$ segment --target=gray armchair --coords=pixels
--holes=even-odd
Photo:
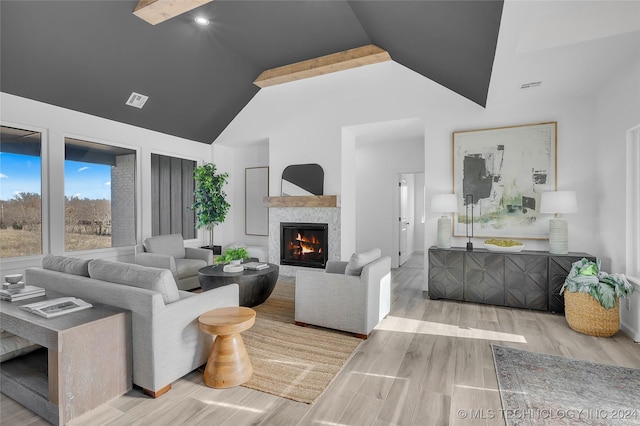
[[[137,245],[135,249],[135,263],[140,265],[160,268],[169,269],[173,275],[179,289],[182,290],[191,290],[200,287],[198,276],[198,269],[213,264],[213,252],[208,249],[184,247],[184,241],[181,234],[170,234],[145,239],[143,245]]]
[[[358,254],[354,254],[349,262],[328,261],[326,271],[297,270],[295,288],[295,323],[303,326],[309,324],[350,332],[361,338],[366,338],[373,329],[390,311],[391,294],[390,289],[390,257],[382,257],[379,248]]]

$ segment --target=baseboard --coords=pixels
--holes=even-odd
[[[640,332],[637,331],[632,329],[622,322],[620,327],[623,333],[624,333],[635,342],[640,343]]]

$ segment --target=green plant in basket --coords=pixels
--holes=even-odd
[[[242,247],[232,248],[226,249],[223,255],[216,257],[215,262],[217,264],[224,263],[228,263],[234,260],[240,260],[247,259],[250,257],[248,252],[246,248]]]
[[[600,259],[593,262],[584,258],[579,261],[573,263],[571,270],[565,281],[560,291],[562,295],[564,291],[576,293],[577,292],[587,293],[597,300],[603,308],[610,309],[616,307],[616,298],[626,297],[635,291],[633,285],[626,279],[625,275],[615,273],[609,274],[600,270]]]

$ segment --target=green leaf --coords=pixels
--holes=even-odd
[[[197,224],[197,228],[209,228],[222,223],[225,219],[230,206],[226,199],[227,194],[222,189],[227,182],[228,177],[228,173],[217,174],[215,164],[211,163],[206,163],[194,169],[194,178],[196,187],[194,192],[195,202],[190,208],[196,211]]]
[[[625,297],[634,292],[634,287],[631,285],[623,274],[608,274],[600,270],[600,258],[593,262],[584,258],[579,261],[573,263],[570,271],[561,289],[560,294],[565,291],[572,292],[579,292],[588,293],[597,300],[604,308],[609,309],[615,307],[617,297]]]

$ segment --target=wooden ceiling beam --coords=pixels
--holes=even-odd
[[[213,0],[139,0],[133,14],[153,25],[160,23],[212,1]]]
[[[352,49],[292,64],[264,71],[260,75],[253,83],[262,88],[326,74],[391,60],[389,53],[375,45],[369,45]]]

